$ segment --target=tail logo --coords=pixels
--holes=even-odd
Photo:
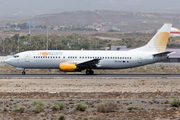
[[[157,51],[160,52],[165,52],[168,41],[168,40],[170,33],[166,32],[162,32],[158,34],[154,39],[154,45]]]

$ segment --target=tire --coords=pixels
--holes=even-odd
[[[27,74],[23,71],[22,74],[23,75]]]
[[[90,70],[90,75],[93,75],[94,73],[94,71],[92,70]]]
[[[91,72],[88,70],[86,71],[86,75],[90,75]]]

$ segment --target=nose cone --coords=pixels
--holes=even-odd
[[[11,65],[11,59],[7,59],[5,62],[10,65]]]

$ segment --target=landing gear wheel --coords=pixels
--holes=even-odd
[[[94,73],[94,71],[92,70],[87,70],[86,73],[86,75],[93,75]]]
[[[90,75],[93,75],[94,73],[94,71],[92,70],[90,70]]]
[[[27,73],[24,71],[23,70],[22,75],[25,75]]]
[[[86,72],[86,75],[90,75],[90,71],[88,69]]]

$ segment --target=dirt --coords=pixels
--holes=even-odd
[[[138,120],[145,119],[156,119],[160,120],[169,119],[180,119],[180,111],[179,107],[172,107],[169,103],[168,99],[178,98],[180,95],[180,82],[178,78],[134,78],[130,79],[122,78],[104,78],[78,79],[74,78],[70,79],[28,79],[0,79],[0,93],[1,99],[10,99],[0,101],[0,119],[4,120],[9,119],[32,120],[37,119],[46,120],[55,120],[60,113],[65,114],[69,120],[92,120],[99,115],[111,120],[138,119]],[[113,112],[105,113],[97,112],[97,105],[109,99],[113,99],[112,101],[116,103],[118,108]],[[19,99],[44,99],[45,107],[40,113],[36,113],[32,112],[32,107],[29,103],[33,100],[17,100]],[[63,110],[57,111],[53,111],[49,108],[58,100],[61,100],[65,102],[66,106]],[[80,102],[85,104],[89,106],[84,112],[76,111],[75,112],[73,108],[75,103],[79,103]],[[15,104],[23,105],[27,108],[24,113],[16,112],[12,111],[12,105]],[[126,110],[128,105],[133,105],[134,109],[130,110]],[[120,100],[122,99],[132,99],[130,100]],[[7,107],[7,112],[3,111]]]

